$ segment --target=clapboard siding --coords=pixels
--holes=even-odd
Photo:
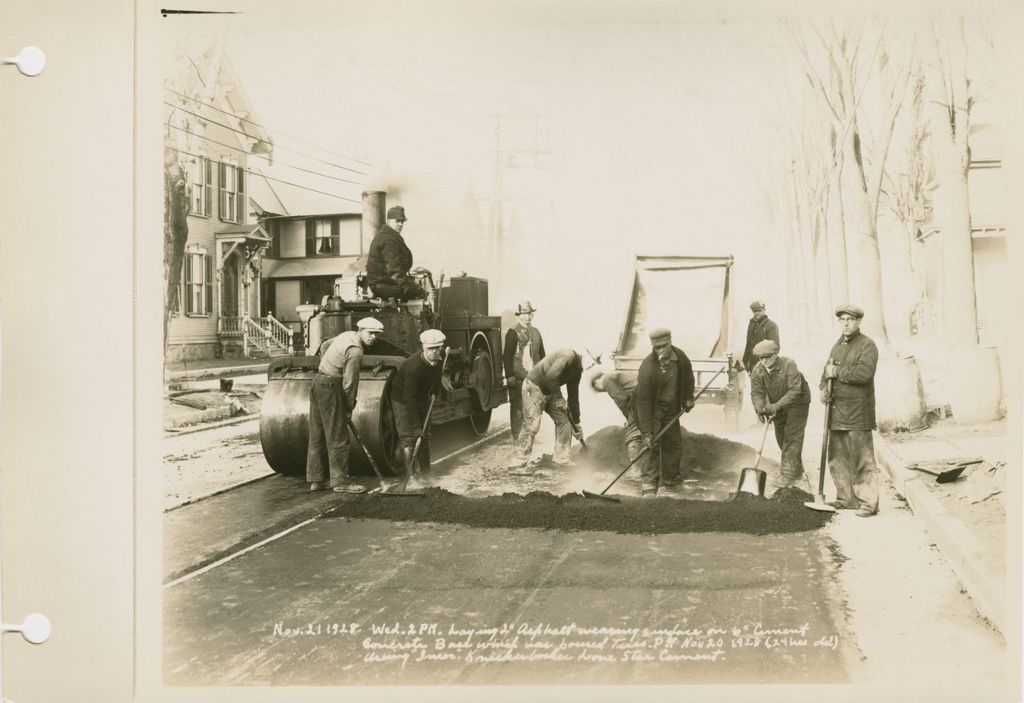
[[[306,251],[305,246],[305,229],[306,225],[304,220],[282,220],[280,227],[280,258],[287,258],[304,257]]]
[[[275,285],[275,303],[277,308],[274,316],[283,321],[290,322],[301,320],[295,308],[300,304],[301,281],[295,280],[290,280],[288,281],[276,281],[272,283]]]

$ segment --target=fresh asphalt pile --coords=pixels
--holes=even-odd
[[[688,432],[684,427],[682,431],[682,451],[680,465],[682,477],[687,478],[694,473],[702,473],[738,475],[740,468],[754,466],[756,451],[747,445],[731,441],[714,435]],[[629,462],[624,443],[624,431],[622,427],[609,426],[598,431],[586,439],[589,449],[588,460],[591,464],[611,467],[618,466],[623,467]],[[778,469],[778,462],[762,457],[758,467],[770,473]]]
[[[472,527],[495,528],[534,528],[567,531],[605,531],[621,533],[646,534],[713,532],[736,532],[762,535],[816,530],[826,523],[831,514],[806,509],[802,504],[813,497],[801,490],[790,488],[778,492],[768,499],[742,493],[729,501],[697,501],[663,497],[645,499],[622,497],[620,503],[587,499],[577,494],[555,495],[545,492],[533,492],[526,495],[511,493],[481,498],[466,498],[438,488],[427,488],[421,497],[388,497],[377,495],[363,495],[341,498],[325,517],[464,524]]]

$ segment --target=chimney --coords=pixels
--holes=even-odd
[[[368,255],[371,242],[377,231],[385,223],[386,191],[369,191],[362,193],[361,242],[361,255]]]

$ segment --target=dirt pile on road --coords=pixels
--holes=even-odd
[[[753,467],[757,451],[746,445],[728,440],[714,435],[688,432],[684,427],[682,431],[682,453],[680,463],[681,472],[684,478],[696,471],[706,473],[736,472],[743,467]],[[622,427],[609,426],[601,429],[586,439],[590,452],[587,459],[593,464],[611,467],[625,467],[629,460],[625,447],[624,431]],[[770,472],[778,467],[778,463],[763,456],[758,467]]]
[[[796,489],[779,490],[771,500],[745,494],[729,501],[697,501],[660,497],[652,499],[621,497],[621,503],[586,498],[577,494],[555,495],[545,492],[535,492],[524,495],[510,493],[482,498],[466,498],[438,488],[427,488],[422,497],[391,497],[372,495],[345,497],[324,517],[339,517],[464,524],[474,527],[499,528],[535,528],[568,531],[604,531],[639,534],[707,532],[738,532],[758,535],[795,532],[818,529],[826,523],[830,514],[804,508],[803,502],[811,500],[811,495]]]

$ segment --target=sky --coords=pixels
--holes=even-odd
[[[462,271],[491,279],[491,310],[497,313],[529,298],[540,310],[535,323],[552,331],[549,345],[611,349],[622,326],[635,254],[733,256],[734,338],[744,329],[751,297],[775,302],[782,293],[764,194],[778,152],[771,147],[795,106],[789,103],[802,79],[798,57],[780,16],[751,5],[742,13],[717,3],[505,0],[501,2],[340,2],[242,3],[243,13],[224,18],[183,18],[168,31],[169,45],[195,53],[220,36],[260,121],[273,135],[277,146],[274,175],[357,200],[362,189],[387,189],[390,204],[404,204],[410,219],[404,233],[420,265],[452,274]],[[533,151],[541,168],[502,169],[507,238],[500,265],[486,253],[485,230],[495,186],[496,134],[500,114],[504,149],[519,149],[518,162],[532,165]],[[299,173],[285,164],[353,178],[355,185]],[[355,174],[303,159],[296,150],[363,172]],[[336,199],[339,210],[358,210],[358,205]]]

